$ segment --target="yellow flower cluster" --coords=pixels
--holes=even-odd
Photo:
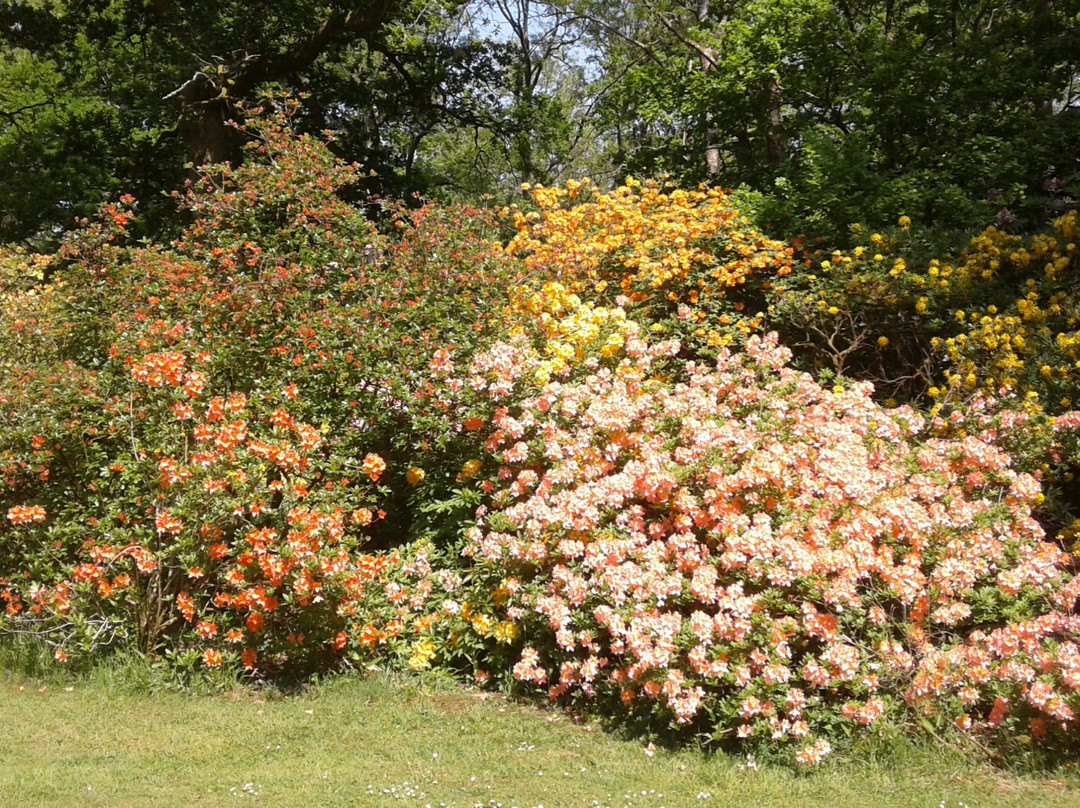
[[[673,189],[656,180],[630,180],[608,193],[597,192],[588,182],[570,183],[564,188],[532,187],[531,192],[537,211],[526,213],[515,209],[514,224],[518,232],[506,248],[538,270],[562,283],[568,293],[611,300],[634,309],[634,315],[656,324],[655,330],[673,330],[660,322],[681,324],[672,331],[691,335],[711,347],[730,341],[721,331],[746,331],[759,325],[762,315],[742,314],[743,302],[727,302],[723,313],[716,305],[756,272],[780,277],[790,272],[793,249],[754,230],[736,213],[723,189],[702,186],[692,191]]]
[[[56,296],[63,287],[62,283],[44,283],[44,268],[52,260],[49,256],[29,254],[18,248],[0,245],[0,362],[12,363],[20,358],[43,357],[42,351],[48,352],[55,347],[53,337],[58,337],[60,333],[48,334],[41,328],[44,323],[53,323],[55,319],[51,315],[56,305]],[[69,330],[70,324],[64,323],[60,330]]]
[[[430,667],[432,661],[436,655],[436,650],[434,642],[428,638],[417,642],[412,646],[410,658],[407,663],[409,668],[413,670],[424,670]]]
[[[1078,267],[1076,240],[1078,233],[1077,211],[1073,211],[1054,222],[1052,233],[1038,235],[1027,241],[989,229],[973,241],[963,267],[968,276],[987,279],[1001,273],[1023,281],[1016,298],[1004,311],[993,305],[977,306],[970,311],[957,310],[955,320],[966,325],[964,332],[940,342],[952,364],[947,376],[951,386],[993,392],[1006,388],[1052,409],[1074,407],[1077,372],[1080,367],[1080,298],[1065,270]]]
[[[675,279],[685,278],[694,265],[714,262],[714,255],[700,246],[702,241],[723,232],[734,232],[745,241],[751,236],[737,231],[738,217],[721,189],[690,191],[664,189],[658,181],[650,180],[643,183],[630,179],[612,192],[595,195],[592,201],[571,205],[565,204],[578,198],[581,186],[558,188],[533,187],[532,196],[541,213],[514,216],[518,234],[507,247],[510,252],[526,255],[530,263],[555,270],[575,286],[600,281],[600,275],[617,270],[619,284],[625,294],[645,294],[634,290],[634,280],[644,280],[646,285],[656,289]],[[716,283],[729,286],[741,282],[751,266],[733,263],[712,267]]]
[[[923,365],[918,375],[928,387],[905,390],[907,396],[927,392],[940,400],[954,391],[963,397],[977,390],[995,394],[1007,388],[1024,398],[1028,411],[1073,407],[1080,398],[1076,385],[1080,359],[1080,295],[1070,277],[1077,267],[1078,214],[1074,211],[1056,219],[1050,232],[1025,238],[990,226],[971,239],[960,255],[918,260],[907,235],[870,234],[867,244],[806,261],[807,272],[791,276],[785,289],[774,286],[772,313],[776,321],[803,328],[808,344],[819,345],[820,362],[877,374],[877,383],[911,375],[911,367]],[[863,353],[857,356],[832,345],[841,338],[860,341]]]
[[[552,281],[544,283],[540,289],[519,291],[512,302],[511,309],[522,321],[540,329],[543,338],[542,361],[536,372],[535,380],[541,384],[567,373],[590,353],[606,357],[615,355],[623,348],[626,338],[634,329],[621,308],[598,306],[585,301],[564,283]]]

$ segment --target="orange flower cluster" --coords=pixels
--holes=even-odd
[[[385,470],[386,466],[385,461],[377,454],[369,453],[363,458],[362,469],[370,478],[373,482],[377,482],[380,477]]]
[[[44,521],[47,515],[45,509],[40,506],[14,506],[7,511],[7,519],[14,525],[20,525]]]
[[[135,379],[152,387],[173,386],[182,384],[184,380],[184,371],[186,359],[182,353],[174,351],[147,354],[132,369],[132,375]]]
[[[187,418],[171,421],[170,435],[180,447],[200,447],[185,454],[159,456],[154,462],[158,490],[148,530],[156,536],[154,553],[137,542],[122,547],[89,540],[79,551],[87,560],[73,564],[65,582],[35,588],[31,612],[37,620],[78,610],[124,611],[131,601],[115,596],[134,587],[142,594],[154,591],[152,580],[163,581],[180,572],[188,585],[171,603],[188,627],[182,643],[201,648],[203,664],[212,669],[237,660],[248,669],[281,664],[283,659],[341,653],[360,644],[359,624],[353,633],[345,628],[352,614],[373,615],[362,603],[370,590],[380,594],[399,557],[357,555],[357,538],[347,534],[347,526],[362,527],[377,518],[370,508],[321,508],[310,491],[308,481],[295,476],[310,470],[312,454],[322,443],[321,431],[297,419],[283,404],[261,416],[247,395],[237,393],[213,397],[201,406],[197,401],[209,383],[204,375],[183,371],[187,360],[181,351],[146,355],[134,377],[149,388],[172,387],[154,395],[186,395]],[[7,514],[11,525],[28,525],[46,519],[41,506],[14,506]],[[385,460],[370,452],[362,465],[373,481],[386,470]],[[13,589],[5,599],[12,615],[23,611],[22,597]],[[76,638],[66,638],[66,653],[80,649]],[[295,389],[282,395],[293,406],[299,406]],[[114,473],[126,474],[126,466],[114,464]],[[141,406],[153,408],[153,398]]]

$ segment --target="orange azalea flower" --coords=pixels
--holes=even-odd
[[[148,353],[141,361],[132,368],[132,375],[135,379],[152,387],[158,387],[181,384],[184,372],[185,359],[184,355],[178,352]]]
[[[139,547],[132,554],[135,559],[137,571],[147,575],[155,570],[157,563],[154,557],[147,549]]]
[[[202,657],[204,665],[209,668],[217,667],[221,665],[223,660],[219,651],[215,649],[208,649],[204,652]]]
[[[189,622],[195,618],[195,607],[193,599],[186,591],[182,591],[176,597],[176,604],[178,609]]]
[[[7,513],[7,518],[13,525],[17,525],[43,521],[47,515],[45,509],[39,506],[13,506]]]
[[[998,697],[994,703],[988,718],[988,722],[991,727],[997,727],[1001,724],[1008,712],[1009,706],[1008,698]]]
[[[252,648],[246,648],[241,651],[241,660],[244,667],[248,669],[254,669],[257,658],[257,651]]]
[[[189,397],[196,398],[202,393],[205,385],[205,375],[199,371],[190,371],[183,375],[183,384],[185,392]]]
[[[224,419],[225,407],[225,400],[221,397],[214,397],[209,402],[205,418],[209,422],[216,422]],[[195,436],[198,440],[198,435]]]
[[[362,470],[370,477],[372,481],[377,482],[379,478],[385,470],[386,466],[385,462],[378,454],[372,453],[368,453],[365,457],[362,464]]]
[[[234,586],[239,586],[243,585],[245,581],[245,577],[242,570],[234,567],[226,575],[226,582]]]
[[[157,514],[155,522],[157,531],[160,535],[165,533],[174,534],[179,533],[183,526],[182,522],[178,519],[174,518],[167,510],[163,509]]]
[[[368,623],[362,629],[359,636],[359,642],[363,645],[373,645],[379,641],[380,637],[380,633],[373,623]]]

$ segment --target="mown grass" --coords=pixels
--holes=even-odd
[[[686,806],[921,806],[1038,806],[1048,808],[1080,805],[1080,785],[1072,778],[1006,775],[946,750],[899,744],[854,758],[833,761],[808,774],[778,765],[747,768],[745,760],[690,751],[649,750],[639,741],[623,740],[564,716],[435,681],[395,679],[382,674],[333,680],[288,697],[244,688],[217,694],[152,690],[148,677],[130,669],[104,668],[80,677],[7,670],[0,673],[0,714],[5,736],[0,745],[0,804],[16,806],[188,806],[256,803],[268,806],[573,806],[652,808]]]

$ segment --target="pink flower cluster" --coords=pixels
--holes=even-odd
[[[551,698],[620,698],[624,704],[642,703],[684,725],[707,726],[716,735],[798,742],[802,762],[816,762],[828,746],[810,743],[825,724],[844,719],[862,727],[912,708],[950,717],[961,727],[1001,725],[1010,705],[1024,705],[1023,716],[1071,732],[1080,702],[1080,618],[1072,613],[1080,585],[1065,574],[1066,555],[1046,540],[1030,509],[1040,492],[1038,480],[1011,469],[1009,456],[987,437],[932,438],[922,417],[909,408],[882,409],[865,383],[828,389],[786,365],[791,355],[771,337],[750,339],[745,354],[722,353],[715,367],[677,364],[674,344],[650,345],[631,329],[621,356],[607,362],[584,359],[577,374],[527,391],[539,355],[522,342],[500,344],[474,361],[466,384],[492,403],[485,448],[498,470],[485,485],[492,498],[468,536],[477,578],[503,593],[492,607],[522,625],[527,644],[512,672],[519,681],[546,686]]]

